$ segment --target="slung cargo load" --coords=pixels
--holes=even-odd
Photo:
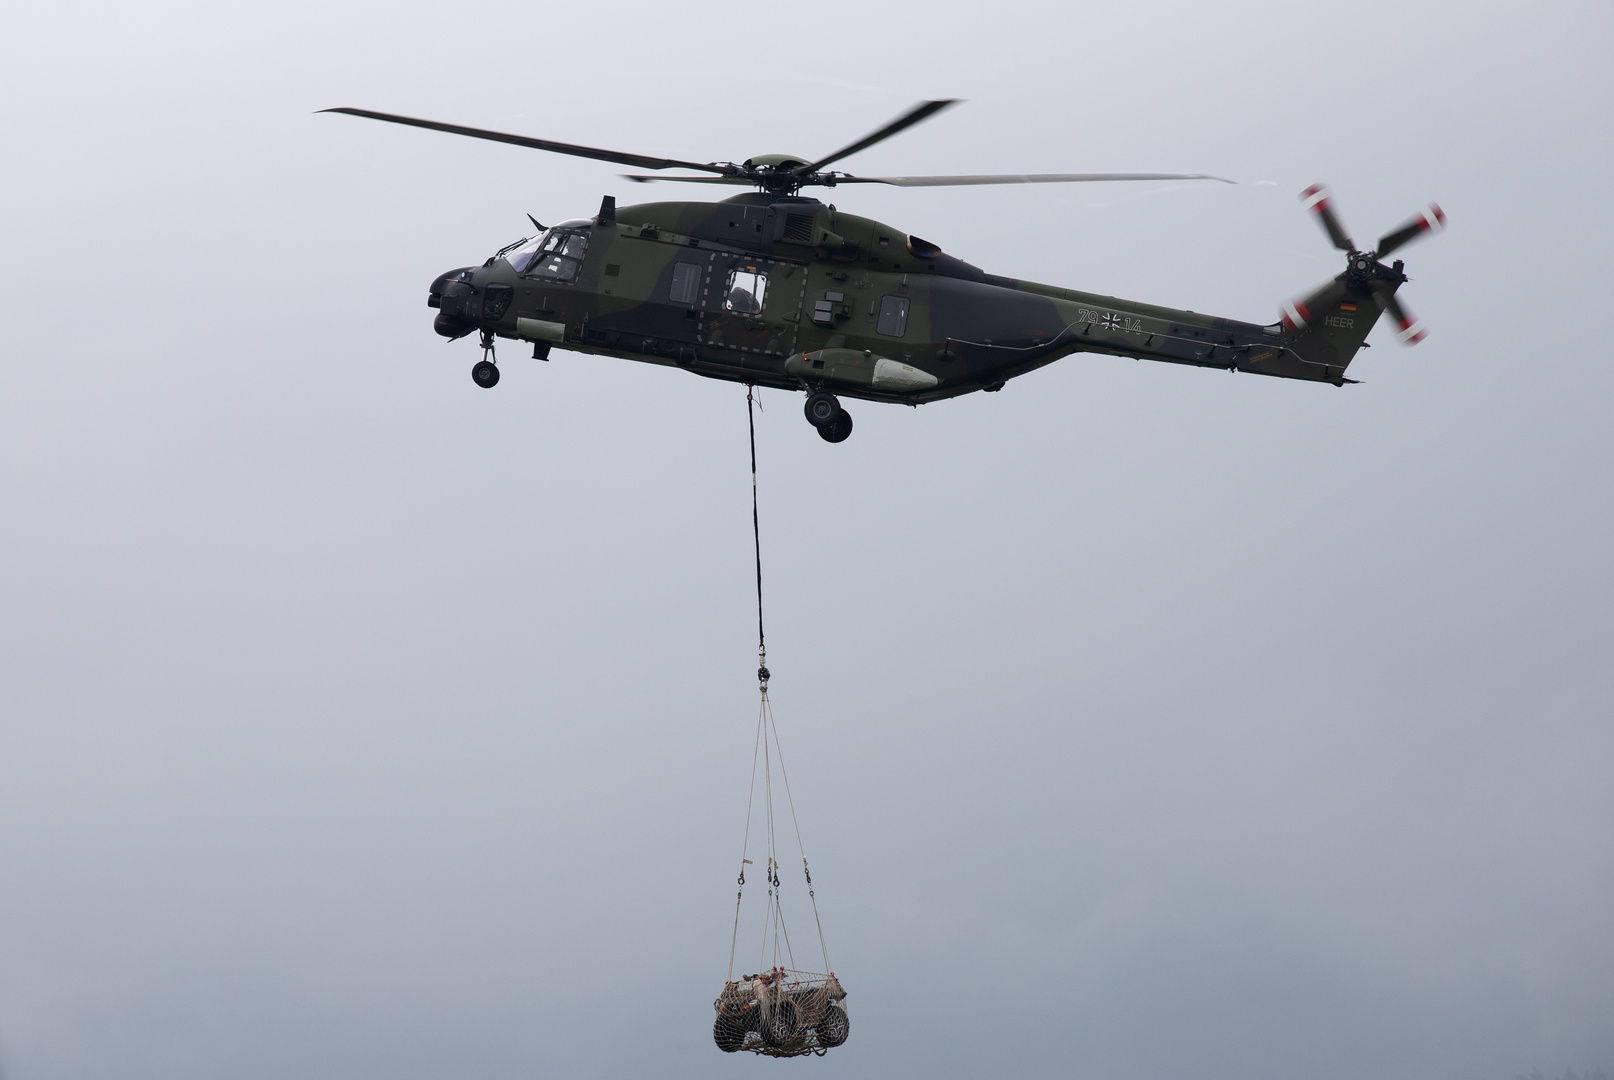
[[[845,1003],[846,993],[834,975],[776,969],[727,982],[714,1004],[717,1015],[714,1024],[714,1041],[725,1053],[746,1050],[769,1056],[784,1057],[823,1053],[844,1043],[849,1036],[849,1019]]]

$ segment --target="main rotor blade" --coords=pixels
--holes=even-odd
[[[318,111],[340,113],[482,139],[635,167],[655,170],[679,167],[700,171],[719,173],[724,171],[720,166],[617,152],[469,127],[443,123],[348,107],[339,107]]]
[[[1327,187],[1321,184],[1314,184],[1302,192],[1300,197],[1305,200],[1307,208],[1316,215],[1336,248],[1349,252],[1355,251],[1354,244],[1343,228],[1331,205],[1331,193]]]
[[[977,185],[1120,181],[1189,180],[1206,179],[1232,184],[1232,180],[1205,174],[1109,173],[1085,174],[1014,174],[869,177],[838,176],[835,183],[876,183],[905,187],[973,186]]]
[[[944,99],[921,102],[907,112],[882,128],[828,156],[811,164],[802,166],[793,171],[799,174],[811,174],[834,162],[856,153],[890,137],[956,103],[960,99]]]
[[[1397,229],[1380,238],[1376,254],[1382,258],[1425,232],[1435,233],[1444,230],[1447,217],[1437,204],[1430,203],[1424,210]]]
[[[1396,322],[1398,339],[1401,343],[1409,346],[1418,344],[1428,335],[1423,323],[1404,308],[1393,293],[1385,292],[1381,294],[1387,310]]]
[[[757,183],[754,179],[742,176],[703,176],[697,177],[675,176],[657,176],[626,174],[622,174],[622,178],[638,183],[661,182],[689,182],[698,183],[751,185]]]

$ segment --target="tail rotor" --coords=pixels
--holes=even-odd
[[[1381,237],[1375,251],[1358,251],[1332,206],[1332,193],[1323,184],[1315,184],[1302,191],[1301,198],[1316,217],[1334,246],[1348,255],[1346,271],[1304,299],[1286,302],[1282,309],[1282,324],[1293,333],[1304,330],[1315,321],[1317,314],[1338,310],[1355,311],[1355,299],[1374,299],[1396,320],[1398,340],[1407,345],[1416,345],[1428,335],[1425,326],[1395,298],[1397,289],[1407,280],[1401,259],[1388,266],[1381,260],[1422,235],[1443,231],[1447,215],[1433,202],[1402,225]]]

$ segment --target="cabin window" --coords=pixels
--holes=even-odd
[[[669,299],[674,303],[692,305],[696,303],[701,277],[701,269],[698,265],[689,263],[676,263],[673,268]]]
[[[725,295],[724,310],[744,315],[761,315],[765,301],[767,284],[766,271],[754,264],[740,264],[730,274]]]
[[[587,250],[587,233],[551,229],[538,241],[508,256],[511,266],[519,273],[566,282],[575,281]]]
[[[879,334],[899,338],[905,335],[910,302],[908,298],[888,295],[882,298],[876,330]]]

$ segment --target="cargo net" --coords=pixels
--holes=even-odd
[[[725,1052],[749,1051],[770,1057],[820,1056],[845,1042],[850,1031],[845,1002],[846,993],[836,976],[775,968],[770,971],[727,982],[714,1004],[716,1014],[713,1036],[718,1047]]]

